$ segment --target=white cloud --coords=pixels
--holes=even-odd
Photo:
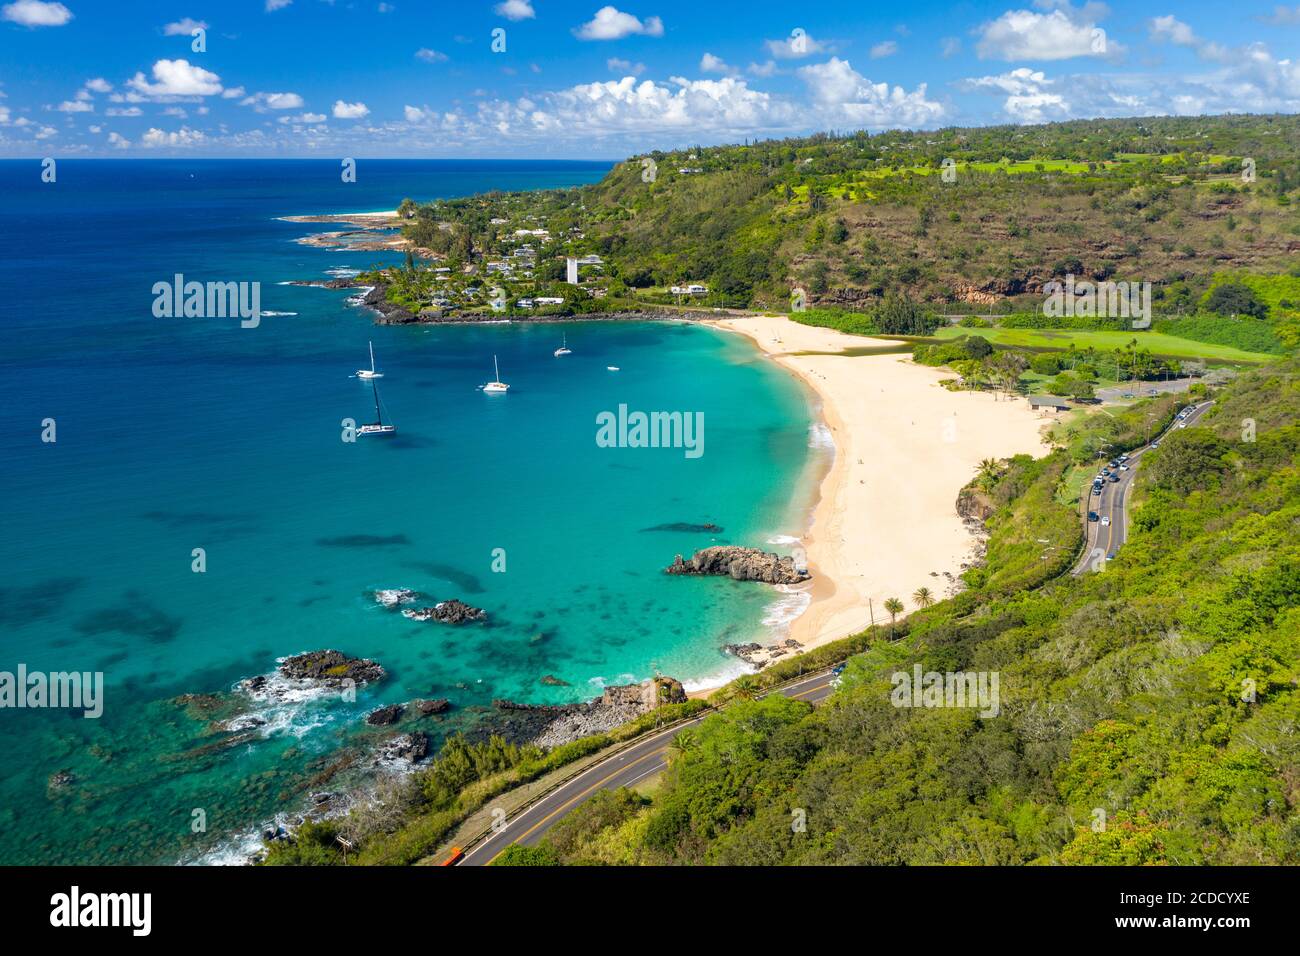
[[[829,45],[817,40],[801,28],[796,28],[788,38],[777,40],[765,40],[765,46],[771,55],[779,59],[796,59],[832,51]]]
[[[125,107],[127,108],[115,107],[111,107],[106,110],[106,115],[110,117],[134,117],[142,115],[142,110],[137,106]]]
[[[415,57],[427,63],[436,63],[448,61],[448,56],[442,52],[428,48],[421,48],[415,52]]]
[[[1107,37],[1105,31],[1096,25],[1096,19],[1105,12],[1105,7],[1089,5],[1076,10],[1066,2],[1058,4],[1047,2],[1042,6],[1057,7],[1043,14],[1029,10],[1006,11],[996,19],[981,25],[976,49],[980,59],[1023,60],[1040,60],[1047,61],[1090,56],[1119,56],[1123,48]]]
[[[46,126],[42,126],[35,135],[35,139],[42,140],[51,138],[57,134],[57,130],[52,127]]]
[[[168,148],[189,147],[199,145],[206,141],[206,135],[201,131],[195,130],[182,126],[179,131],[167,132],[157,128],[150,128],[141,138],[141,145],[147,148]]]
[[[338,99],[333,106],[333,117],[341,119],[359,119],[363,118],[369,114],[369,109],[363,102],[359,102],[350,104]]]
[[[210,27],[206,21],[196,20],[186,17],[180,20],[163,25],[163,34],[167,36],[174,36],[178,35],[191,36],[194,30],[199,29],[206,30]]]
[[[284,8],[292,4],[292,0],[266,0],[265,7],[266,12],[273,12]]]
[[[1225,63],[1236,59],[1231,51],[1217,43],[1204,40],[1196,35],[1190,26],[1171,15],[1151,19],[1148,24],[1150,37],[1157,42],[1167,42],[1194,50],[1199,57],[1206,60]]]
[[[700,71],[706,73],[733,74],[738,72],[723,60],[709,52],[705,52],[702,57],[699,66]]]
[[[280,124],[305,124],[310,125],[323,123],[327,121],[327,117],[323,114],[317,113],[307,112],[296,116],[284,116],[279,119]]]
[[[0,12],[0,16],[5,20],[32,28],[44,26],[63,26],[73,18],[73,14],[64,4],[56,2],[42,2],[42,0],[17,0],[4,6]]]
[[[244,86],[237,86],[237,87],[225,89],[221,94],[223,99],[232,99],[244,97],[246,93]]]
[[[1293,26],[1300,25],[1300,5],[1293,8],[1279,5],[1275,7],[1272,15],[1268,17],[1259,17],[1264,22],[1276,26]]]
[[[519,21],[536,17],[530,0],[505,0],[494,7],[494,13],[511,21]]]
[[[112,89],[112,85],[102,78],[94,78],[87,81],[84,85],[84,89],[96,93],[109,93]]]
[[[625,75],[639,76],[644,72],[646,68],[644,63],[638,62],[634,63],[629,60],[614,57],[607,59],[606,64],[607,68],[612,72],[616,72]]]
[[[129,141],[117,132],[110,132],[108,136],[108,143],[112,146],[119,149],[124,149],[129,148]]]
[[[884,58],[896,54],[899,49],[899,45],[894,40],[888,40],[877,43],[870,48],[870,58],[875,59]]]
[[[990,92],[1007,95],[1003,105],[1003,112],[1014,121],[1025,123],[1035,123],[1064,118],[1069,115],[1070,105],[1062,94],[1056,91],[1056,82],[1047,78],[1043,72],[1021,67],[1000,75],[979,77],[965,80],[960,84],[963,89],[974,92]]]
[[[920,84],[912,91],[885,83],[873,83],[854,70],[848,61],[833,57],[826,63],[801,67],[797,73],[803,79],[824,122],[850,123],[871,128],[931,127],[948,114],[943,104],[928,98],[926,84]]]
[[[242,99],[240,104],[245,106],[252,105],[258,113],[268,109],[273,110],[296,109],[304,107],[304,100],[299,94],[291,92],[258,92]]]
[[[168,107],[162,111],[161,115],[183,119],[189,117],[187,112],[184,108],[173,106],[175,107]]]
[[[940,40],[941,52],[941,56],[946,59],[950,58],[960,52],[962,47],[961,40],[955,37],[947,37]]]
[[[142,95],[150,97],[193,96],[207,96],[222,93],[222,87],[218,75],[181,59],[173,60],[162,59],[157,61],[152,68],[154,83],[148,82],[142,72],[137,72],[127,85]]]
[[[102,131],[102,127],[98,125],[91,125],[87,127],[90,133],[97,134]]]
[[[777,74],[777,63],[773,60],[768,60],[761,64],[751,62],[747,68],[747,72],[755,76],[762,77],[769,77]]]
[[[664,30],[661,19],[657,16],[647,17],[644,22],[631,14],[619,11],[614,6],[606,6],[599,9],[591,21],[574,30],[575,35],[581,40],[616,40],[632,35],[642,35],[654,37],[662,37]]]
[[[92,103],[85,100],[74,100],[70,101],[64,101],[54,108],[58,111],[67,113],[82,112],[92,112],[94,108]]]

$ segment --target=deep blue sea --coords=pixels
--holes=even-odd
[[[701,686],[729,671],[722,644],[764,637],[790,600],[767,586],[663,576],[674,555],[718,542],[763,545],[803,530],[820,453],[810,446],[810,404],[804,389],[738,337],[683,323],[379,327],[342,292],[280,284],[398,260],[395,255],[312,249],[293,240],[338,226],[281,222],[279,216],[393,209],[404,196],[421,201],[485,191],[560,187],[598,181],[608,165],[582,162],[359,161],[357,183],[343,183],[333,161],[66,161],[47,184],[36,161],[0,161],[0,499],[6,508],[0,547],[0,670],[103,671],[106,687],[101,719],[63,710],[0,709],[0,863],[130,863],[210,860],[239,836],[367,773],[377,733],[361,723],[375,705],[421,697],[449,697],[453,712],[424,722],[435,748],[448,733],[491,730],[494,698],[562,703],[661,672]],[[238,679],[274,671],[278,657],[327,646],[380,661],[389,676],[351,701],[315,698],[263,707],[252,729],[233,734],[183,694],[227,696]],[[192,280],[261,282],[263,321],[247,330],[235,319],[155,319],[152,286],[179,273]],[[595,441],[597,415],[626,403],[632,410],[704,412],[705,454],[692,460],[679,449],[600,448]],[[411,621],[375,603],[375,589],[403,587],[485,608],[489,622],[459,627]],[[398,436],[342,442],[342,419],[371,420],[370,388],[354,377],[372,340],[384,376],[379,387]],[[491,378],[494,353],[510,394],[488,397],[475,387]],[[716,533],[646,530],[679,523],[720,525]],[[44,420],[54,419],[57,441],[42,442]],[[191,570],[196,548],[205,549],[206,572]],[[574,355],[553,357],[563,333]]]

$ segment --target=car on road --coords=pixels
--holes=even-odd
[[[1109,469],[1114,470],[1118,468],[1120,463],[1118,459],[1117,460],[1113,460],[1108,463]]]
[[[1184,421],[1178,423],[1177,427],[1180,428],[1186,428],[1188,424]]]
[[[1101,526],[1109,526],[1111,522],[1109,516],[1102,516],[1100,522]]]
[[[1154,449],[1159,447],[1159,441],[1157,440],[1152,442],[1151,441],[1150,447]]]
[[[831,668],[831,674],[837,677],[841,675],[844,671],[846,667],[846,663],[841,663]]]
[[[1121,463],[1120,468],[1123,471],[1128,471],[1130,466],[1126,463]]]
[[[1109,481],[1113,483],[1119,482],[1120,478],[1118,472],[1114,473],[1111,473],[1109,477]]]
[[[1094,511],[1089,510],[1087,518],[1089,522],[1097,522],[1099,519],[1099,515]]]
[[[1099,496],[1102,492],[1102,485],[1099,483],[1094,483],[1092,489],[1092,494]]]

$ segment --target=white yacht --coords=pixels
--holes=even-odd
[[[495,380],[485,384],[481,388],[485,393],[494,394],[502,394],[508,391],[509,385],[500,380],[499,367],[496,354],[494,357],[494,362]]]
[[[364,369],[356,371],[355,376],[360,379],[367,380],[371,380],[383,377],[383,373],[376,370],[373,349],[373,344],[371,341],[370,346],[370,367],[368,370]]]

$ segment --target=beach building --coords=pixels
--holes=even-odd
[[[1049,412],[1055,414],[1063,410],[1068,410],[1072,407],[1066,399],[1050,396],[1030,396],[1028,400],[1031,408],[1036,410]]]

